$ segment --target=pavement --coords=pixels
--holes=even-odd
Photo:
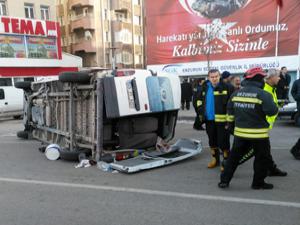
[[[88,225],[151,225],[155,224],[174,225],[299,225],[300,214],[299,176],[300,172],[299,161],[294,159],[288,151],[299,137],[299,129],[289,122],[282,120],[278,121],[271,133],[272,152],[275,161],[280,168],[288,172],[288,177],[268,177],[266,181],[274,184],[275,188],[267,191],[263,190],[257,191],[250,188],[253,171],[251,160],[238,168],[228,190],[222,190],[217,187],[220,173],[219,168],[207,169],[207,164],[210,159],[207,136],[205,131],[195,131],[192,127],[193,111],[179,111],[180,119],[177,124],[174,141],[180,138],[192,138],[201,140],[204,148],[201,154],[191,159],[169,166],[133,174],[110,173],[99,170],[96,166],[79,169],[73,168],[77,163],[60,160],[50,161],[38,150],[40,143],[35,140],[21,140],[16,137],[15,133],[23,128],[21,120],[6,120],[0,121],[0,200],[0,212],[1,224],[10,225],[51,225],[55,224]]]
[[[189,120],[194,121],[196,114],[194,108],[190,108],[190,110],[186,110],[186,109],[184,110],[180,109],[178,113],[178,120]]]

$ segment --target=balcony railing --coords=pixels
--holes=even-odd
[[[130,30],[132,29],[132,25],[131,23],[127,23],[122,21],[113,21],[112,23],[112,27],[113,31],[119,31],[123,29],[127,29]]]
[[[96,53],[95,41],[94,39],[88,40],[83,39],[79,39],[75,42],[77,43],[72,44],[72,49],[73,53],[80,52],[80,51],[88,53]]]
[[[94,6],[95,0],[69,0],[69,7],[70,9],[76,7],[92,6]]]
[[[112,0],[112,9],[116,11],[131,12],[131,1],[129,0]]]
[[[72,18],[71,24],[71,28],[72,32],[77,29],[95,29],[95,27],[94,18],[90,15],[81,15],[83,16],[79,16]]]

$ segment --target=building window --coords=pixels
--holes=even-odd
[[[123,64],[128,64],[126,65],[132,64],[133,58],[132,59],[132,54],[128,52],[123,52],[122,55],[122,60]]]
[[[127,22],[127,14],[123,13],[117,13],[115,14],[116,16],[116,20],[120,22]]]
[[[24,7],[25,11],[25,17],[27,18],[34,19],[34,5],[32,4],[25,3]]]
[[[105,38],[106,36],[106,42],[109,42],[109,32],[106,32]]]
[[[106,60],[106,64],[110,64],[110,54],[108,53],[107,52],[105,56]]]
[[[7,15],[6,6],[6,1],[1,0],[0,3],[0,15]]]
[[[41,13],[41,19],[44,20],[49,20],[50,19],[49,12],[49,6],[42,6],[40,7]]]
[[[135,34],[134,39],[135,44],[137,44],[141,45],[142,43],[142,37],[140,35],[136,35]]]
[[[108,18],[108,13],[107,9],[104,9],[104,17],[106,21]]]

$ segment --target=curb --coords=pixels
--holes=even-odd
[[[195,117],[189,116],[180,116],[176,119],[179,121],[186,120],[190,121],[194,121]]]

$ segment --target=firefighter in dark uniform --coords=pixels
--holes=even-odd
[[[254,174],[252,184],[252,189],[272,189],[274,185],[265,183],[264,179],[266,178],[270,162],[269,158],[270,152],[269,133],[269,124],[266,119],[266,116],[272,116],[277,114],[278,108],[274,102],[270,93],[263,90],[265,73],[262,68],[259,67],[248,70],[245,75],[245,80],[243,83],[243,88],[232,95],[229,101],[227,109],[227,120],[231,122],[231,128],[234,123],[234,141],[231,153],[228,159],[223,172],[221,175],[221,182],[217,185],[221,188],[227,188],[239,163],[240,160],[249,148],[250,147],[254,149]]]
[[[231,87],[220,80],[220,73],[217,69],[213,69],[208,72],[208,80],[205,81],[202,86],[202,91],[197,94],[196,101],[196,105],[200,120],[200,121],[206,125],[206,131],[208,136],[210,149],[212,157],[212,161],[208,164],[208,168],[212,168],[217,167],[220,163],[220,154],[219,149],[221,149],[224,160],[228,158],[230,146],[229,140],[230,136],[229,132],[225,130],[226,120],[226,113],[227,103],[230,97],[234,90]],[[221,171],[223,168],[221,166]]]

